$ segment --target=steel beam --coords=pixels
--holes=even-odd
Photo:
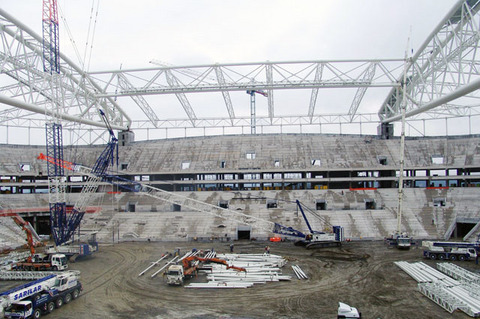
[[[92,126],[106,128],[104,121],[102,123],[86,119],[73,116],[63,113],[59,114],[49,110],[45,110],[45,109],[34,105],[29,103],[14,99],[1,95],[0,96],[0,103],[6,104],[12,106],[32,112],[42,114],[46,114],[50,116],[65,119],[65,120],[84,124]],[[112,128],[119,130],[126,130],[127,127],[115,125],[112,125]]]

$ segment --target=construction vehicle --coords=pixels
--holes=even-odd
[[[0,293],[0,303],[1,307],[4,311],[4,318],[39,318],[42,314],[47,314],[51,312],[72,300],[77,298],[82,290],[82,286],[78,279],[78,274],[71,272],[66,272],[58,275],[50,275],[41,279],[22,285],[2,293]]]
[[[75,262],[77,258],[89,256],[98,251],[98,243],[96,240],[96,233],[91,233],[87,241],[80,240],[74,243],[68,242],[59,246],[50,246],[46,248],[46,254],[53,254],[60,253],[66,255],[68,260]]]
[[[444,242],[426,241],[422,241],[422,247],[426,247],[423,252],[424,257],[434,260],[446,260],[457,261],[455,260],[464,261],[474,259],[476,259],[480,251],[480,242]]]
[[[11,268],[14,270],[31,270],[38,271],[53,270],[55,271],[60,270],[64,270],[68,268],[67,259],[65,255],[56,253],[52,254],[38,254],[35,249],[36,245],[33,239],[35,232],[30,224],[18,215],[11,216],[17,225],[21,226],[26,233],[27,237],[27,245],[30,251],[30,256],[26,260],[15,263]]]
[[[243,268],[234,266],[230,266],[225,260],[217,258],[204,258],[196,256],[189,256],[182,259],[182,265],[172,265],[167,269],[166,274],[167,280],[167,284],[172,285],[182,285],[186,277],[194,276],[197,272],[200,262],[209,262],[214,263],[221,264],[225,265],[227,269],[233,269],[239,271],[247,271]]]
[[[361,314],[357,309],[339,301],[339,305],[337,315],[337,319],[354,319],[361,318]]]
[[[343,227],[339,226],[332,226],[334,232],[330,233],[322,232],[313,230],[307,218],[302,205],[298,200],[296,200],[297,206],[300,210],[309,230],[310,233],[306,234],[299,232],[299,234],[293,236],[303,238],[294,242],[296,246],[303,246],[309,249],[329,247],[339,247],[344,240]]]
[[[393,234],[389,237],[385,237],[385,241],[388,245],[396,247],[397,249],[404,250],[409,250],[414,243],[412,237],[410,237],[405,233],[400,233],[396,232],[398,233]]]
[[[30,256],[24,261],[17,262],[13,267],[12,265],[12,270],[29,271],[60,271],[68,269],[67,259],[66,255],[62,254],[39,254],[37,253],[32,256]]]
[[[169,285],[183,285],[184,279],[185,277],[182,265],[171,265],[168,269],[166,273],[167,283]]]

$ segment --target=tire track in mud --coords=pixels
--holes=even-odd
[[[314,251],[300,249],[287,245],[272,246],[272,253],[283,256],[289,260],[282,273],[292,275],[292,281],[268,283],[247,289],[201,290],[167,286],[160,273],[154,278],[149,277],[164,264],[158,265],[142,276],[137,275],[153,261],[157,260],[160,253],[181,246],[182,251],[195,247],[199,249],[211,249],[212,244],[192,244],[166,243],[136,244],[124,243],[105,250],[105,256],[101,256],[91,267],[103,266],[83,281],[85,289],[83,295],[91,296],[85,305],[92,307],[83,313],[93,312],[106,314],[102,318],[127,318],[125,314],[141,314],[146,318],[154,318],[160,314],[169,317],[175,318],[182,314],[184,318],[199,318],[198,315],[215,318],[225,316],[246,316],[252,318],[315,318],[320,314],[331,317],[336,310],[336,303],[345,297],[341,292],[351,290],[366,295],[370,292],[381,292],[384,299],[373,300],[378,308],[384,307],[383,302],[388,302],[392,296],[375,286],[378,279],[385,283],[385,272],[394,267],[392,262],[401,258],[396,251],[383,250],[381,245],[359,244],[332,252],[337,254],[330,259],[324,256],[316,256]],[[245,246],[235,243],[235,252],[263,252],[264,243]],[[298,280],[291,269],[291,264],[298,264],[309,276],[309,280]],[[366,252],[371,255],[368,259],[354,258],[348,252],[354,252],[359,256]],[[82,267],[87,275],[89,267],[88,260]],[[361,295],[358,300],[364,303],[371,300]],[[215,249],[229,249],[226,245],[217,245]],[[105,300],[94,300],[103,296]],[[340,255],[345,252],[346,258]],[[410,253],[411,259],[416,258]]]
[[[118,274],[120,274],[122,270],[129,267],[137,258],[135,254],[128,250],[124,249],[117,249],[110,252],[110,253],[119,257],[113,266],[107,268],[102,272],[91,279],[83,283],[84,289],[82,295],[86,295],[91,293],[104,286],[112,283],[112,279],[116,278]],[[128,258],[132,259],[129,261],[126,259]],[[107,291],[108,294],[108,288]]]

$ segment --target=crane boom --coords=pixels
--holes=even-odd
[[[56,165],[61,165],[67,168],[88,176],[87,185],[82,189],[82,193],[91,193],[95,192],[100,182],[106,182],[138,192],[138,191],[147,196],[173,204],[179,205],[195,211],[207,213],[223,219],[242,223],[267,232],[275,233],[286,236],[301,237],[306,237],[302,232],[280,224],[233,210],[224,208],[185,196],[171,192],[166,191],[144,183],[123,179],[114,175],[110,175],[102,170],[96,172],[91,168],[82,165],[64,161],[55,161]],[[51,159],[45,156],[38,156],[39,159],[50,161]],[[108,144],[106,149],[113,150]],[[77,203],[75,207],[82,208]],[[133,184],[135,187],[128,186]],[[87,196],[80,196],[85,198]]]

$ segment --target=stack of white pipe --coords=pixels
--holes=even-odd
[[[212,264],[208,265],[209,270],[203,270],[207,275],[208,283],[196,283],[185,286],[188,288],[244,288],[253,286],[255,284],[264,284],[268,282],[286,280],[291,280],[291,276],[282,275],[280,268],[287,262],[281,256],[265,254],[221,254],[216,257],[225,260],[231,266],[245,268],[246,272],[230,269],[226,269],[225,265]],[[202,268],[208,268],[206,266]]]
[[[414,279],[418,282],[436,282],[440,281],[444,283],[444,284],[448,286],[457,285],[457,281],[438,271],[422,262],[410,263],[402,261],[398,261],[400,262],[395,262],[395,266],[396,265],[403,270]]]
[[[298,265],[292,265],[292,270],[293,268],[294,272],[299,280],[304,279],[308,279],[308,277]]]
[[[191,283],[187,286],[184,287],[189,288],[202,288],[219,289],[238,288],[248,288],[254,285],[252,284],[254,283],[236,282],[216,282],[210,281],[212,282],[202,283]]]

